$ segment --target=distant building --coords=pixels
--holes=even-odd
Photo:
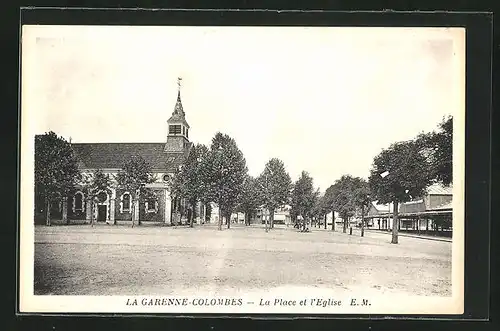
[[[390,213],[391,209],[389,204],[379,204],[378,201],[373,201],[371,204],[367,214],[367,221],[369,227],[378,227],[378,229],[388,229],[389,225],[388,222],[388,218],[378,217],[376,216],[386,215]]]
[[[335,219],[335,223],[338,224],[342,224],[343,220],[340,217],[338,213],[339,212],[331,213],[333,212],[329,212],[327,215],[327,225],[330,226],[331,226],[332,222],[332,219]]]
[[[274,224],[280,224],[291,225],[291,220],[290,211],[291,207],[287,205],[274,211]],[[265,224],[266,220],[270,223],[270,215],[269,211],[263,206],[257,210],[255,223]]]
[[[218,224],[219,220],[219,208],[216,203],[211,203],[211,214],[207,223]],[[232,213],[230,218],[232,223],[244,223],[246,217],[245,213],[239,212],[236,212]],[[222,220],[223,218],[223,224],[227,224],[227,220],[223,215]]]

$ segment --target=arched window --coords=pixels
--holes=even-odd
[[[97,198],[99,202],[99,203],[103,203],[107,201],[107,194],[104,192],[102,191],[98,193]]]
[[[129,193],[126,193],[122,195],[122,212],[126,212],[130,211],[130,202],[131,198]]]
[[[75,212],[79,212],[83,211],[83,195],[81,192],[77,192],[74,196],[73,201],[73,211]]]

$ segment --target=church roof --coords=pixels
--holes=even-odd
[[[182,163],[190,148],[186,148],[186,153],[170,153],[164,151],[165,143],[73,143],[72,146],[76,154],[79,161],[79,168],[84,169],[121,169],[124,163],[134,156],[141,156],[145,161],[149,163],[154,171],[161,171],[172,172]]]

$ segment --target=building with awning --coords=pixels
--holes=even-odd
[[[424,231],[452,231],[452,220],[453,210],[452,203],[453,195],[451,186],[445,186],[438,184],[434,184],[428,188],[425,196],[411,201],[400,204],[398,210],[398,216],[400,220],[400,230],[421,232]],[[384,205],[379,205],[375,202],[373,202],[368,214],[365,218],[370,222],[374,228],[391,230],[392,226],[393,215],[392,204]]]

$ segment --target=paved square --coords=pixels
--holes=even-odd
[[[352,235],[313,228],[311,233],[301,233],[292,228],[278,227],[267,233],[259,226],[234,225],[230,230],[217,231],[215,225],[204,225],[193,228],[181,227],[142,226],[133,228],[126,225],[99,225],[93,228],[88,225],[37,227],[35,231],[35,294],[76,295],[166,295],[204,291],[219,294],[271,289],[282,286],[305,286],[346,291],[365,290],[386,293],[451,296],[451,242],[436,241],[405,237],[401,237],[398,245],[390,244],[390,234],[369,232],[362,238],[356,230]]]

